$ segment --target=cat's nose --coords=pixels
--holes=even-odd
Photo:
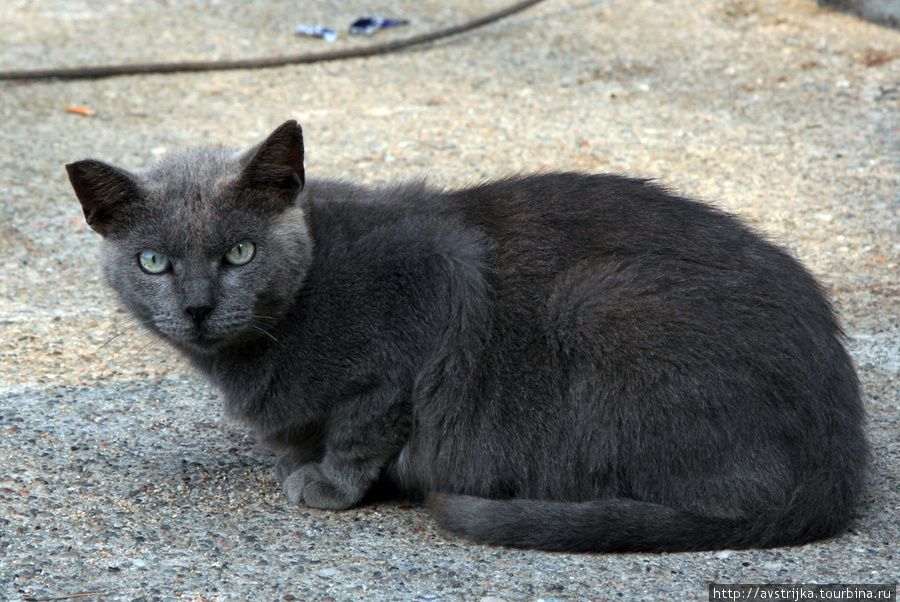
[[[202,324],[205,319],[212,311],[214,307],[208,306],[194,306],[188,307],[185,310],[191,317],[198,327]]]

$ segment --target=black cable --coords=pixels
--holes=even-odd
[[[52,79],[61,80],[94,79],[125,75],[253,69],[339,60],[384,54],[423,44],[466,32],[499,20],[537,4],[543,0],[524,0],[492,14],[457,25],[405,39],[364,47],[327,52],[253,59],[167,63],[145,63],[31,70],[0,71],[0,80],[35,80]]]

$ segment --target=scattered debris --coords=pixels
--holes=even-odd
[[[80,115],[85,116],[92,116],[97,114],[96,110],[88,107],[82,106],[78,106],[74,105],[66,108],[66,112]]]
[[[352,35],[372,35],[383,29],[391,27],[409,24],[409,21],[404,19],[391,19],[378,16],[365,16],[358,19],[351,24],[348,32]]]
[[[365,16],[359,18],[352,23],[349,28],[350,35],[363,35],[370,36],[386,28],[409,24],[409,21],[404,19],[393,19],[376,16]],[[302,24],[298,24],[295,29],[295,34],[300,36],[321,38],[327,42],[335,42],[338,37],[336,32],[332,29],[316,25]]]
[[[303,24],[298,24],[295,29],[295,35],[320,38],[329,43],[337,41],[337,33],[333,30],[325,27]]]

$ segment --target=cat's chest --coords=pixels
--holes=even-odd
[[[385,369],[377,360],[384,342],[382,338],[391,330],[377,314],[360,307],[358,303],[340,300],[331,293],[329,303],[305,299],[271,329],[276,338],[261,338],[249,344],[232,347],[197,365],[224,396],[226,414],[253,427],[261,434],[270,433],[287,425],[296,426],[322,419],[335,400],[352,398],[358,391],[369,389]]]
[[[257,427],[271,420],[270,411],[279,405],[279,398],[285,394],[276,375],[283,370],[280,364],[283,359],[263,344],[229,349],[215,357],[198,363],[201,370],[221,393],[224,399],[226,412],[230,417]]]

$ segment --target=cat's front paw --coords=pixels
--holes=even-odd
[[[290,473],[283,481],[283,485],[286,496],[291,503],[315,508],[337,510],[347,509],[353,506],[358,500],[344,492],[324,476],[317,465],[310,463],[302,466]]]

